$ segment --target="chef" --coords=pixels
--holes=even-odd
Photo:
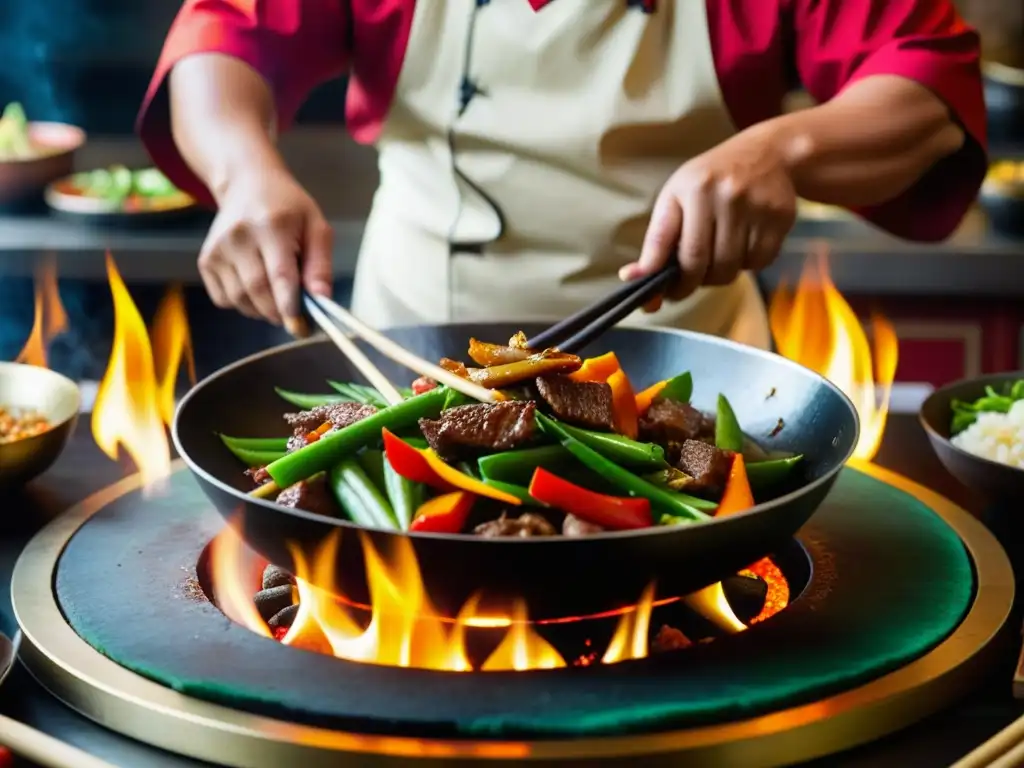
[[[343,73],[348,75],[347,129],[356,140],[377,147],[381,180],[366,227],[355,279],[353,310],[371,325],[560,318],[594,301],[624,280],[650,273],[676,258],[683,268],[680,282],[633,321],[694,329],[765,347],[769,342],[766,314],[751,273],[772,263],[794,221],[797,198],[845,207],[898,236],[923,241],[943,240],[957,227],[986,174],[985,125],[977,37],[947,0],[214,0],[186,0],[170,32],[140,118],[140,133],[155,161],[175,183],[219,210],[198,260],[203,281],[215,304],[292,327],[299,312],[298,288],[327,295],[331,288],[332,232],[316,202],[293,177],[274,145],[313,86]],[[781,116],[782,97],[799,82],[819,106]]]

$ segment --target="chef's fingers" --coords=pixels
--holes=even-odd
[[[259,232],[258,240],[268,285],[268,291],[274,305],[277,322],[283,322],[290,333],[301,316],[299,294],[300,282],[298,260],[298,236],[296,224],[285,221],[272,228],[264,228]]]
[[[726,285],[732,282],[743,267],[745,261],[750,231],[750,213],[744,197],[728,186],[718,189],[715,201],[715,237],[713,250],[703,285]]]
[[[228,298],[230,306],[234,307],[239,312],[247,317],[256,319],[261,317],[261,313],[257,311],[249,297],[248,292],[241,277],[231,262],[225,260],[220,263],[217,272],[219,280]]]
[[[330,297],[333,291],[332,263],[333,259],[333,230],[318,210],[314,210],[307,214],[305,233],[305,245],[302,263],[302,283],[311,294]]]
[[[772,264],[780,252],[787,232],[777,226],[763,225],[754,227],[751,231],[749,237],[749,243],[744,262],[743,268],[750,270],[761,270]]]
[[[619,273],[619,278],[627,282],[656,272],[675,257],[682,228],[682,211],[678,201],[667,185],[656,200],[645,236],[638,262],[624,266]]]
[[[683,202],[682,213],[683,221],[682,232],[678,248],[678,257],[682,272],[681,279],[667,292],[667,297],[672,300],[679,300],[691,294],[703,283],[709,267],[715,243],[715,234],[714,199],[704,190],[694,188]]]
[[[266,247],[261,244],[258,251],[256,246],[234,252],[231,260],[246,292],[248,299],[262,317],[275,324],[281,324],[281,314],[278,309],[268,273],[269,264]]]

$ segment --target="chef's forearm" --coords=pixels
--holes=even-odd
[[[272,91],[262,77],[241,61],[222,54],[204,53],[186,57],[175,66],[170,77],[171,124],[173,137],[182,156],[196,175],[205,183],[215,198],[219,197],[231,180],[241,172],[267,164],[283,164],[274,142],[276,115]]]
[[[772,131],[790,168],[797,194],[806,199],[822,203],[854,207],[878,205],[894,198],[909,188],[938,161],[956,152],[965,140],[964,131],[955,121],[946,105],[928,89],[907,79],[893,76],[873,76],[856,83],[826,104],[781,117],[751,129]]]

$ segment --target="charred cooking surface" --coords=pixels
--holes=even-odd
[[[231,622],[213,604],[187,599],[182,590],[181,568],[196,563],[208,541],[222,527],[191,478],[181,471],[172,477],[169,496],[144,501],[139,493],[128,494],[100,511],[74,535],[62,554],[55,577],[56,597],[69,623],[88,643],[128,668],[195,697],[225,703],[243,710],[365,732],[506,737],[518,735],[549,736],[643,732],[765,711],[816,699],[914,658],[944,638],[958,622],[972,599],[972,568],[960,539],[924,506],[900,491],[846,469],[829,500],[802,532],[815,543],[815,571],[804,593],[782,614],[739,635],[641,661],[579,669],[514,673],[454,674],[353,663],[284,646]],[[679,644],[669,621],[656,614],[650,629],[660,644]],[[795,548],[783,560],[791,563],[789,577],[796,585],[810,570]],[[251,592],[287,585],[287,575],[277,572],[254,579]],[[573,583],[571,564],[566,565],[566,583]],[[880,565],[865,569],[866,556]]]
[[[612,392],[609,384],[589,382],[576,382],[564,376],[550,376],[536,379],[537,391],[556,416],[568,422],[595,429],[612,430],[614,422]]]
[[[458,406],[444,411],[437,420],[421,419],[419,423],[420,429],[429,444],[438,455],[449,461],[456,461],[476,456],[486,451],[507,451],[518,447],[532,439],[535,432],[535,402],[508,401],[495,404],[478,404]]]

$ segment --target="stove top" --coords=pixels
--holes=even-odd
[[[828,622],[840,621],[845,616],[850,623],[846,628],[846,632],[856,631],[858,627],[865,624],[867,618],[875,617],[882,623],[902,620],[907,611],[901,610],[887,616],[884,611],[880,611],[873,605],[878,602],[871,593],[870,585],[865,582],[859,585],[859,589],[854,589],[855,581],[833,578],[829,581],[829,567],[835,568],[836,558],[848,564],[844,567],[844,573],[850,573],[850,565],[856,562],[855,546],[838,546],[837,542],[847,543],[856,538],[856,528],[842,532],[835,530],[829,532],[830,517],[842,518],[842,514],[833,514],[824,509],[820,522],[817,518],[803,537],[805,546],[811,557],[811,562],[818,562],[818,567],[808,584],[808,588],[794,606],[773,619],[740,635],[712,643],[708,648],[683,651],[684,655],[694,653],[693,662],[676,659],[670,662],[665,658],[654,658],[612,666],[602,670],[554,670],[550,672],[510,673],[493,673],[506,678],[495,686],[494,681],[479,683],[484,687],[463,691],[463,696],[454,695],[439,699],[435,696],[428,697],[412,695],[407,690],[404,696],[393,688],[389,689],[382,683],[389,680],[400,688],[412,679],[429,682],[428,688],[435,689],[441,685],[448,687],[454,683],[470,688],[478,685],[477,681],[487,678],[489,674],[477,675],[452,675],[448,673],[431,673],[420,670],[400,670],[350,663],[284,647],[269,639],[260,637],[237,625],[225,627],[231,623],[211,605],[202,599],[190,601],[180,592],[183,579],[181,556],[183,550],[194,549],[190,556],[194,566],[198,553],[216,526],[218,521],[211,517],[207,518],[207,525],[214,528],[210,530],[203,530],[203,526],[189,523],[187,513],[183,516],[179,513],[174,529],[180,533],[176,536],[162,538],[166,547],[172,548],[157,559],[164,564],[162,584],[155,576],[145,584],[136,579],[131,581],[137,593],[133,599],[125,599],[124,587],[117,585],[117,569],[133,568],[132,563],[140,559],[132,553],[141,548],[132,549],[134,537],[144,537],[148,534],[137,525],[132,533],[127,533],[130,527],[125,527],[127,539],[115,535],[96,538],[101,529],[105,527],[104,533],[109,534],[115,533],[117,527],[111,528],[111,521],[118,517],[119,503],[122,515],[129,516],[123,499],[119,502],[107,499],[103,509],[90,525],[86,525],[79,536],[71,537],[71,543],[57,570],[57,592],[62,608],[77,632],[73,631],[65,624],[64,628],[87,650],[95,654],[92,646],[101,646],[104,651],[128,667],[144,670],[148,676],[168,684],[187,689],[189,706],[194,702],[202,708],[213,710],[229,710],[224,704],[231,703],[230,712],[241,713],[248,725],[273,717],[281,718],[282,706],[289,712],[289,720],[296,721],[298,727],[315,729],[324,722],[323,703],[334,702],[336,711],[332,726],[337,729],[342,724],[352,731],[357,729],[352,726],[357,721],[362,723],[360,730],[367,731],[366,722],[367,716],[372,715],[374,706],[380,707],[376,716],[378,727],[369,731],[382,731],[387,734],[404,736],[417,731],[435,740],[451,737],[453,728],[472,731],[472,738],[478,742],[494,742],[496,737],[504,743],[511,741],[522,742],[542,740],[549,746],[568,736],[587,735],[588,726],[592,737],[594,730],[607,729],[607,719],[601,726],[599,718],[559,718],[551,716],[554,711],[570,711],[578,713],[587,708],[580,703],[592,699],[601,703],[595,713],[615,708],[615,698],[608,698],[608,691],[621,690],[624,685],[635,690],[647,690],[654,699],[644,703],[658,705],[657,694],[660,683],[662,691],[665,676],[673,670],[691,669],[689,674],[679,673],[677,684],[693,683],[693,669],[714,669],[714,664],[735,666],[735,658],[754,659],[755,663],[759,657],[743,650],[744,642],[748,648],[754,643],[760,651],[767,647],[775,656],[767,656],[775,661],[764,668],[777,668],[789,659],[792,667],[799,659],[805,660],[796,667],[807,672],[806,660],[816,647],[827,648],[832,652],[837,647],[835,642],[831,641],[816,644],[812,642],[813,634],[807,631],[804,641],[808,646],[792,648],[793,643],[780,642],[779,638],[792,637],[794,626],[811,629],[824,627],[833,632],[841,631],[843,626]],[[21,708],[12,713],[68,741],[85,747],[118,764],[125,765],[148,765],[159,766],[194,765],[198,763],[152,751],[90,724],[42,693],[26,679],[23,670],[19,670],[11,685],[26,694]],[[238,648],[259,644],[261,649],[255,658],[260,659],[264,653],[283,653],[271,667],[298,663],[304,668],[298,670],[298,678],[316,683],[322,687],[317,699],[315,685],[311,688],[300,687],[301,702],[307,711],[303,717],[296,716],[297,707],[295,701],[267,701],[266,691],[279,693],[291,691],[294,695],[295,686],[287,683],[290,674],[292,680],[296,680],[296,669],[272,670],[283,682],[278,684],[260,685],[257,689],[258,695],[249,694],[249,700],[239,692],[245,693],[243,683],[251,682],[252,678],[243,668],[232,663],[213,665],[208,661],[196,667],[195,654],[182,653],[181,649],[190,647],[188,642],[180,642],[182,633],[199,635],[210,632],[210,637],[219,636],[220,641],[228,644],[221,646],[218,653],[212,654],[213,659],[241,659],[248,651],[237,653]],[[935,610],[928,616],[918,615],[916,619],[930,625],[932,636],[926,636],[917,631],[908,633],[917,637],[918,647],[904,649],[904,659],[919,656],[922,651],[932,648],[932,654],[938,648],[948,645],[955,635],[959,617],[958,610],[966,611],[969,619],[978,602],[973,594],[959,596],[947,589],[943,593],[950,598],[943,607],[931,604],[932,608],[944,607],[947,617],[947,627],[935,623],[935,619],[943,611]],[[717,706],[721,708],[730,706],[727,697],[702,696],[697,698],[710,703],[703,711],[686,713],[672,712],[666,714],[665,706],[648,708],[648,712],[657,711],[664,720],[657,726],[664,731],[693,733],[695,728],[699,731],[701,722],[707,722],[710,710]],[[353,708],[353,697],[331,696],[331,675],[343,674],[347,675],[358,673],[362,682],[359,688],[373,691],[388,690],[388,695],[376,695],[377,704],[373,702],[374,696],[362,697],[357,708]],[[53,675],[44,675],[49,685],[58,687],[61,696],[88,710],[97,706],[95,699],[100,698],[94,689],[91,693],[71,690],[77,687],[70,679],[76,677],[72,674],[62,682],[54,683]],[[640,723],[641,718],[634,707],[633,720],[623,711],[617,712],[615,720],[620,733],[619,739],[637,738],[636,733],[651,731],[651,722]],[[25,510],[55,509],[60,506],[60,501],[55,499],[46,504],[45,493],[41,493],[46,481],[22,499]],[[883,765],[886,753],[894,756],[899,753],[898,741],[912,738],[912,733],[896,737],[896,742],[890,739],[890,746],[867,748],[874,753],[870,758],[873,766]],[[536,705],[530,707],[530,702],[536,700],[538,681],[543,679],[544,690],[554,690],[557,694],[552,701],[552,712],[538,713]],[[107,541],[109,546],[120,548],[116,557],[74,557],[76,547],[81,550],[94,549],[99,541]],[[42,659],[38,657],[39,652],[43,652],[43,656],[52,655],[53,648],[46,649],[47,642],[32,643],[35,653],[28,657],[31,664],[38,673],[42,667],[53,667],[52,658]],[[824,586],[830,584],[833,590],[847,590],[846,605],[859,606],[859,614],[847,607],[830,619],[827,606],[841,604],[834,600],[835,595]],[[901,424],[899,416],[891,426],[889,432],[893,437],[887,439],[887,447],[897,446],[904,436],[911,434],[911,428],[917,428],[912,424]],[[148,529],[150,536],[160,529],[159,520],[174,511],[165,509],[162,516],[159,510],[151,510],[157,514],[148,516],[141,528]],[[932,764],[945,765],[959,754],[966,751],[973,745],[973,741],[967,741],[961,746],[947,749],[942,758]],[[847,658],[838,663],[833,659],[820,659],[824,668],[833,669],[837,668],[852,669],[858,663],[858,659]],[[835,692],[836,682],[832,680],[832,687],[814,689],[811,699],[819,703],[819,709],[822,701],[831,701],[830,694]],[[858,757],[855,751],[842,759],[830,757],[827,761],[827,765],[858,765]],[[139,626],[140,608],[145,622],[140,622],[150,628],[146,632],[121,631],[116,628],[132,624],[132,615],[136,618],[134,625]],[[936,698],[957,695],[963,692],[948,688],[942,693],[931,692],[927,698],[932,699],[928,706],[941,704]],[[140,680],[151,688],[150,693],[170,693],[169,688],[133,675],[128,675],[135,680]],[[796,610],[801,604],[805,605],[804,614],[819,614],[813,618],[819,622],[800,625],[792,623],[800,619],[800,611]],[[960,687],[972,687],[978,682],[977,671],[970,671],[961,676]],[[959,513],[963,518],[962,524],[967,526],[968,534],[965,538],[970,539],[970,531],[980,532],[983,541],[985,536],[984,530],[966,516]],[[151,721],[149,725],[136,724],[146,730],[167,734],[170,727],[166,723],[155,725]],[[937,585],[927,578],[923,581],[919,579],[909,583],[916,584],[924,592],[930,590],[934,593]],[[163,589],[165,594],[159,599],[150,598],[149,605],[139,603],[153,589]],[[904,575],[908,575],[913,570],[928,572],[921,561],[913,569],[911,557],[903,566],[908,569]],[[167,623],[183,617],[182,610],[190,615],[189,620],[175,622],[177,635],[167,629]],[[102,665],[111,667],[113,672],[125,673],[122,668],[96,654]],[[739,671],[749,677],[752,669],[757,670],[758,664],[747,661]],[[909,597],[906,605],[928,605],[928,601],[921,599],[922,595]],[[206,691],[189,683],[190,678],[193,684],[197,680],[216,681],[216,685],[207,685]],[[65,529],[64,535],[69,536],[75,526],[67,530],[68,520],[75,515],[69,515],[56,527]],[[957,568],[956,554],[951,554],[952,559],[944,571],[956,573]],[[910,750],[915,756],[915,764],[926,765],[930,763],[920,762],[921,751],[919,743],[917,748]],[[188,486],[191,482],[185,473],[179,473],[180,481],[176,479],[175,484],[181,482]],[[152,733],[141,737],[176,748],[181,748],[154,738]],[[70,453],[79,453],[79,461],[87,451],[83,447],[75,446]],[[869,568],[861,570],[866,580],[877,579]],[[537,734],[538,723],[545,723],[549,733]],[[858,689],[856,685],[857,680],[845,680],[844,686]],[[587,676],[588,683],[583,686],[579,685],[581,671]],[[892,665],[901,661],[895,656],[881,663]],[[1002,725],[1001,721],[991,723],[989,730],[995,731]],[[218,755],[215,748],[213,752],[192,752],[210,757]],[[162,617],[163,624],[149,620],[154,614]],[[865,479],[884,488],[890,487],[869,477]],[[947,548],[949,553],[963,552],[962,547]],[[257,762],[235,764],[285,764],[281,762]],[[565,675],[575,675],[576,679],[563,684]],[[843,480],[843,485],[858,484],[857,479]],[[205,620],[195,623],[196,612],[205,616]],[[988,613],[990,622],[994,620],[991,607],[981,613]],[[924,492],[933,507],[941,505]],[[1004,688],[1009,689],[1009,675],[1003,678]],[[444,703],[439,712],[437,705],[430,707],[431,701]],[[138,706],[134,705],[124,713],[139,712]],[[59,465],[51,475],[57,475],[65,469]],[[968,558],[963,558],[959,567],[969,566]],[[960,652],[973,655],[973,650],[966,651],[961,642]],[[924,452],[924,441],[921,435],[919,454]],[[759,702],[744,702],[745,706],[757,707]],[[992,558],[984,558],[985,567],[992,565]],[[215,669],[222,674],[220,679],[210,673]],[[929,744],[933,750],[937,747],[933,736]],[[954,579],[956,583],[967,584],[970,580]],[[1010,708],[1005,716],[1008,720],[1014,712]],[[98,602],[89,595],[103,595]],[[992,580],[983,574],[983,583],[988,583]],[[516,716],[517,706],[521,706],[522,715]],[[814,600],[818,600],[817,610],[806,610],[815,606]],[[386,720],[391,722],[382,728],[378,725]],[[105,713],[109,716],[117,709],[114,707]],[[178,590],[178,599],[174,600],[173,590]],[[987,734],[984,730],[976,740],[980,740]],[[905,578],[899,578],[898,583],[908,583]],[[33,558],[38,564],[46,558]],[[803,691],[805,700],[811,689]],[[114,727],[120,727],[125,723],[115,722]],[[87,572],[75,572],[75,568],[83,569]],[[82,489],[88,484],[83,477]],[[100,667],[86,666],[90,671]],[[600,747],[606,752],[607,742]],[[84,695],[87,699],[75,699],[76,695],[80,697]],[[503,717],[494,717],[497,712],[502,713]],[[842,717],[833,717],[832,721],[839,721]],[[173,694],[179,702],[183,697]],[[199,504],[187,507],[199,509]],[[488,715],[488,700],[492,709]],[[319,673],[310,674],[314,667]],[[116,475],[116,467],[111,467],[114,471],[110,473]],[[845,491],[856,493],[856,488]],[[80,640],[79,636],[86,638],[88,642]],[[852,647],[864,644],[850,643]],[[920,717],[923,711],[911,717]],[[597,725],[586,726],[587,721]],[[968,549],[973,544],[968,539]],[[605,686],[605,692],[601,692],[601,686]],[[305,664],[313,665],[306,670]],[[582,743],[586,744],[588,740],[583,738]],[[894,760],[893,765],[902,763]],[[101,484],[95,481],[93,487]],[[74,489],[66,488],[72,494]],[[731,706],[735,707],[737,703],[733,701]],[[218,738],[223,742],[222,733]],[[887,453],[883,450],[883,460]],[[46,578],[41,583],[49,583]],[[88,588],[81,585],[92,584]],[[766,706],[765,702],[760,702],[761,706]],[[401,704],[396,708],[395,701]],[[127,497],[132,496],[129,489]],[[126,488],[122,485],[122,494]],[[149,570],[162,571],[158,568]],[[727,648],[732,643],[733,649]],[[904,672],[909,667],[902,667]],[[876,657],[875,664],[880,663]],[[674,700],[681,698],[675,695]],[[545,717],[537,716],[545,713]],[[830,602],[829,594],[833,595]],[[103,521],[103,526],[97,525]],[[953,636],[948,635],[953,630]],[[179,649],[176,654],[173,649]],[[194,742],[193,747],[200,742]],[[50,541],[51,546],[56,542]],[[91,568],[94,572],[88,573]],[[858,617],[855,621],[852,616]],[[233,673],[236,677],[231,679]],[[205,647],[205,642],[200,644]]]

